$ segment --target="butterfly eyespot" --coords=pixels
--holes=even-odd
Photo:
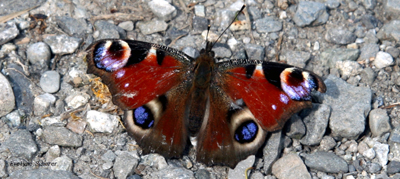
[[[141,106],[141,107],[136,108],[133,113],[133,117],[134,123],[138,126],[139,126],[143,129],[148,129],[152,127],[153,127],[155,121],[152,112],[149,108],[145,106]]]
[[[96,67],[100,69],[103,69],[109,72],[115,71],[123,67],[127,64],[128,60],[131,55],[131,50],[127,42],[121,40],[119,41],[107,41],[97,44],[94,49],[94,57],[93,57]]]
[[[311,90],[317,88],[317,86],[314,78],[307,72],[303,72],[295,68],[287,68],[280,74],[281,82],[281,86],[283,90],[291,99],[296,100],[310,100],[311,98]]]
[[[235,130],[234,137],[236,141],[243,144],[244,143],[248,143],[253,141],[256,137],[259,129],[257,124],[253,121],[251,120],[243,123]]]

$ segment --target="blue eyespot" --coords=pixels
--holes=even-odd
[[[153,115],[151,111],[148,107],[144,106],[143,106],[136,108],[134,111],[133,118],[134,116],[134,123],[144,129],[148,129],[152,127],[153,127],[154,123],[154,119]]]
[[[248,143],[253,141],[256,137],[258,131],[258,127],[256,123],[253,121],[247,121],[243,123],[235,130],[235,134],[234,136],[235,140],[239,142],[240,143]]]

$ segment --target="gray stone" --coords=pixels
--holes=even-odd
[[[272,167],[272,174],[276,176],[277,178],[282,179],[291,179],[295,178],[302,179],[311,179],[311,177],[308,171],[301,158],[295,154],[293,153],[289,153],[291,154],[285,155],[275,162]]]
[[[0,16],[7,15],[24,10],[31,8],[32,8],[41,4],[46,1],[42,0],[14,0],[12,1],[2,1],[1,3],[2,5],[0,11]]]
[[[328,151],[332,149],[336,146],[336,141],[330,136],[324,136],[321,141],[319,147],[322,151]]]
[[[68,16],[56,16],[55,19],[56,22],[59,27],[70,36],[86,37],[85,36],[86,33],[90,33],[92,32],[92,28],[87,25],[89,24],[85,21],[86,20],[81,18],[79,19],[75,19]]]
[[[382,166],[377,163],[371,162],[373,163],[369,163],[366,168],[366,171],[369,173],[377,173],[381,171],[382,167]]]
[[[15,23],[13,22],[9,22],[11,23],[2,23],[0,26],[0,45],[2,45],[12,40],[19,35],[19,31]]]
[[[362,39],[364,42],[364,44],[375,44],[379,42],[379,39],[377,38],[375,30],[371,29],[373,30],[369,30],[366,34],[364,38]]]
[[[201,31],[207,30],[209,24],[209,20],[203,17],[201,17],[195,16],[194,18],[193,16],[192,27],[194,31],[196,31],[203,32]]]
[[[41,75],[40,82],[40,86],[42,89],[44,91],[48,93],[54,93],[58,91],[60,87],[60,76],[58,72],[56,71],[46,71]]]
[[[8,175],[6,171],[6,164],[4,160],[0,159],[0,177],[3,178],[7,177]]]
[[[378,20],[374,16],[367,14],[366,14],[361,17],[361,22],[367,30],[368,29],[373,29],[378,26]],[[367,1],[375,1],[373,0],[364,0]]]
[[[153,19],[153,20],[145,22],[139,21],[138,23],[137,21],[137,26],[143,34],[147,35],[159,32],[165,31],[167,29],[168,25],[167,23],[161,20],[155,19]]]
[[[303,145],[318,145],[321,141],[325,133],[327,127],[331,111],[331,109],[328,105],[324,104],[313,104],[313,108],[310,111],[310,112],[303,120],[306,126],[307,131],[306,134],[300,141]]]
[[[0,73],[0,92],[1,90],[0,97],[0,107],[1,105],[0,112],[0,117],[1,117],[9,113],[14,109],[15,105],[15,99],[13,90],[9,82],[5,76],[4,77],[2,73]]]
[[[133,171],[137,166],[140,160],[128,152],[123,152],[117,156],[113,167],[114,173],[117,179],[118,178],[125,178],[130,175],[133,174],[134,171]]]
[[[125,21],[120,23],[119,22],[118,27],[119,27],[127,31],[132,31],[134,28],[134,23],[131,21]]]
[[[148,175],[144,176],[144,178],[156,178],[173,179],[179,179],[194,178],[194,174],[193,171],[180,167],[176,167],[172,165],[169,165],[167,168],[151,173]]]
[[[400,38],[400,20],[393,20],[388,23],[385,23],[382,28],[381,28],[377,34],[377,37],[381,40],[394,40],[397,42],[399,42]]]
[[[36,97],[35,98],[33,104],[34,102],[34,114],[38,116],[49,114],[50,105],[52,105],[55,103],[56,99],[54,96],[48,93],[47,93],[40,95]]]
[[[261,18],[262,16],[262,14],[260,10],[258,10],[260,9],[254,6],[247,6],[248,9],[247,9],[249,13],[251,19],[256,20]]]
[[[373,63],[375,66],[375,67],[379,69],[384,68],[393,64],[394,62],[393,58],[390,54],[385,52],[380,51],[376,54],[375,61],[374,59]]]
[[[49,46],[45,43],[41,42],[37,42],[29,46],[27,50],[27,58],[33,66],[34,65],[35,65],[42,70],[47,70],[50,60],[51,56],[51,52]]]
[[[123,39],[126,38],[126,32],[121,28],[113,24],[103,20],[99,20],[94,23],[95,28],[97,29],[99,33],[97,37],[95,37],[95,39],[100,40],[100,39],[117,38],[117,39],[119,38]]]
[[[392,129],[390,137],[389,139],[389,142],[399,143],[400,145],[400,126],[396,127],[393,131]]]
[[[54,170],[39,168],[40,169],[32,170],[18,170],[10,174],[9,179],[25,179],[30,178],[35,179],[33,178],[48,179],[55,179],[53,178],[62,179],[79,179],[79,177],[75,176],[72,172],[60,170]]]
[[[33,106],[34,96],[32,93],[32,87],[34,87],[35,86],[30,79],[25,76],[22,69],[19,65],[13,64],[9,64],[8,67],[10,67],[6,71],[11,84],[13,84],[12,88],[14,93],[15,99],[16,108],[25,112],[25,114],[31,114]],[[8,102],[9,105],[12,106],[12,102]],[[12,98],[11,95],[6,98]],[[1,93],[0,96],[3,94],[5,93]],[[4,109],[8,109],[8,106],[7,108]]]
[[[196,179],[207,179],[211,178],[211,176],[210,172],[205,169],[200,169],[196,171],[195,174],[194,173]]]
[[[102,160],[106,161],[107,162],[112,162],[116,159],[117,155],[113,152],[110,150],[106,150],[108,151],[101,156]]]
[[[329,15],[324,4],[318,2],[306,1],[301,1],[298,5],[297,10],[293,19],[297,26],[303,27],[309,25],[320,25],[326,23],[329,17]]]
[[[164,157],[158,154],[149,154],[142,157],[141,158],[140,164],[147,165],[145,166],[150,166],[158,169],[159,170],[165,169],[168,165]]]
[[[254,22],[255,28],[258,33],[264,33],[277,32],[282,30],[282,22],[278,21],[280,20],[276,20],[272,17],[268,17],[267,15],[267,17],[260,19],[259,19]]]
[[[324,172],[331,173],[348,172],[348,165],[345,160],[331,152],[325,152],[319,151],[321,152],[317,152],[305,155],[305,163],[309,168]]]
[[[32,137],[32,136],[30,132],[26,130],[20,130],[13,132],[10,136],[0,147],[0,151],[2,151],[7,150],[11,152],[12,156],[17,157],[21,157],[26,159],[29,160],[33,158],[35,153],[39,150],[38,149],[36,144]]]
[[[119,119],[119,117],[117,116],[106,113],[99,112],[94,110],[91,110],[87,112],[87,114],[86,118],[92,131],[95,132],[108,133],[112,133],[115,128],[117,128]]]
[[[363,0],[361,1],[366,9],[373,10],[375,7],[377,3],[377,0]]]
[[[200,54],[200,52],[196,49],[192,47],[186,47],[181,51],[183,52],[189,56],[193,58],[197,58]]]
[[[255,160],[255,156],[254,155],[250,155],[247,159],[243,160],[242,161],[238,163],[234,169],[229,168],[228,174],[228,178],[231,179],[241,179],[246,178],[245,173],[246,175],[246,170],[254,165]]]
[[[389,121],[389,117],[387,114],[386,110],[377,108],[379,109],[374,109],[370,111],[369,118],[369,126],[371,131],[374,136],[378,136],[379,137],[388,132],[390,132],[391,129]]]
[[[230,10],[222,10],[216,13],[215,25],[216,24],[218,24],[219,27],[226,27],[230,24],[232,20],[235,16],[236,15],[236,11]]]
[[[188,33],[188,31],[184,29],[180,29],[182,30],[176,28],[176,27],[173,26],[169,28],[168,29],[166,33],[168,34],[166,36],[170,37],[171,39],[175,39],[181,36],[186,36]]]
[[[400,53],[400,50],[398,48],[394,47],[388,47],[386,50],[386,52],[390,54],[393,58],[395,58],[399,57]]]
[[[295,139],[300,139],[304,136],[306,132],[306,128],[301,118],[297,115],[293,115],[288,121],[285,125],[286,125],[286,136],[288,136]]]
[[[328,64],[330,68],[336,68],[336,62],[341,61],[355,61],[359,57],[360,51],[361,50],[355,49],[350,49],[338,48],[334,48],[332,49],[328,49],[322,52],[321,55],[321,59],[323,62]]]
[[[74,52],[79,46],[79,45],[82,41],[81,39],[73,37],[70,37],[66,35],[62,34],[63,35],[47,36],[44,40],[44,42],[48,44],[54,54],[70,54]]]
[[[153,0],[148,3],[151,11],[160,19],[164,21],[169,21],[177,15],[177,11],[176,8],[166,1],[164,0]]]
[[[61,151],[59,146],[57,145],[53,145],[55,146],[50,147],[48,151],[47,150],[45,157],[47,162],[48,161],[52,161],[54,162],[53,160],[59,157],[60,157]]]
[[[349,44],[355,42],[355,41],[357,37],[355,34],[348,30],[335,28],[332,28],[328,29],[325,35],[325,40],[329,42],[341,45],[344,45]]]
[[[22,118],[24,118],[25,115],[23,111],[18,110],[14,110],[14,111],[6,115],[5,118],[6,120],[5,121],[9,126],[10,127],[16,127],[20,126]]]
[[[390,14],[391,17],[395,19],[399,19],[400,13],[400,5],[399,0],[387,0],[383,3],[385,10],[384,8],[385,13]]]
[[[215,58],[228,58],[232,56],[232,54],[231,50],[227,48],[222,46],[217,46],[219,47],[214,47],[213,50],[215,53]]]
[[[68,147],[78,147],[82,146],[82,136],[72,132],[64,127],[48,126],[43,129],[43,133],[42,137],[45,142],[52,145],[56,145]]]
[[[400,162],[396,161],[391,161],[387,166],[387,173],[390,174],[400,173]]]
[[[249,59],[256,60],[264,60],[265,54],[265,48],[262,46],[254,44],[245,44],[245,49]]]
[[[72,172],[72,170],[73,164],[71,159],[66,156],[62,156],[62,157],[55,158],[52,162],[53,163],[55,163],[55,165],[51,165],[50,168],[50,169],[55,170],[62,170]]]
[[[278,131],[273,133],[272,133],[268,140],[267,139],[267,143],[265,146],[263,150],[264,168],[264,169],[266,173],[270,173],[274,163],[277,160],[281,154],[283,147],[284,141],[284,137],[282,137],[282,131]]]
[[[285,50],[280,56],[280,60],[286,61],[289,65],[298,66],[296,67],[304,68],[309,60],[311,56],[312,55],[308,52],[298,51]]]
[[[361,83],[362,82],[368,85],[372,85],[372,84],[374,81],[377,75],[372,69],[373,68],[366,67],[368,68],[366,68],[360,72],[361,79]]]
[[[326,93],[316,95],[322,103],[331,106],[332,110],[329,125],[330,128],[334,137],[354,139],[364,132],[365,128],[365,121],[368,114],[371,108],[372,93],[369,88],[361,87],[355,87],[346,83],[346,82],[339,78],[332,75],[329,75],[325,81],[327,89]]]
[[[365,44],[361,49],[361,53],[359,57],[359,60],[369,60],[371,58],[376,56],[376,55],[379,51],[379,45],[377,44]]]

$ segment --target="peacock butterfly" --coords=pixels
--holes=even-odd
[[[189,138],[196,149],[196,160],[209,165],[220,164],[232,167],[249,155],[256,153],[265,140],[266,132],[280,130],[288,119],[294,114],[303,109],[311,106],[311,90],[326,92],[326,87],[320,77],[313,73],[299,68],[284,64],[248,59],[235,59],[227,61],[214,60],[213,43],[206,40],[206,48],[202,49],[198,58],[194,59],[178,50],[161,45],[132,40],[106,39],[93,43],[88,49],[88,53],[86,57],[88,64],[88,72],[100,76],[109,89],[113,97],[113,103],[125,110],[124,121],[127,131],[133,136],[145,153],[158,153],[168,158],[180,158],[189,144]]]

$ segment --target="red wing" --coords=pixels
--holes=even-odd
[[[143,149],[145,153],[157,152],[167,157],[178,157],[182,154],[187,142],[188,135],[185,114],[187,94],[191,83],[190,76],[188,72],[192,71],[191,66],[193,59],[176,50],[161,46],[144,42],[124,40],[110,40],[98,41],[92,45],[87,56],[88,66],[88,72],[100,76],[108,87],[113,96],[113,103],[125,110],[125,115],[124,120],[128,131]]]
[[[263,128],[269,131],[273,131],[281,129],[288,118],[303,109],[311,106],[311,90],[315,89],[321,92],[325,92],[325,86],[320,78],[315,74],[287,65],[277,63],[263,62],[262,65],[250,65],[242,67],[236,67],[228,69],[223,73],[222,87],[233,100],[242,99]]]
[[[220,164],[227,165],[234,168],[238,162],[244,159],[249,155],[255,153],[264,142],[266,134],[247,107],[244,107],[234,104],[231,98],[224,94],[219,87],[211,86],[209,94],[209,103],[207,106],[208,111],[198,135],[197,154],[197,160],[206,164],[211,165]]]
[[[187,85],[183,84],[168,91],[166,95],[163,95],[138,108],[131,110],[125,112],[125,121],[128,132],[133,135],[133,136],[145,153],[158,153],[168,158],[176,158],[182,155],[188,140],[186,118],[185,113],[188,94],[189,90],[187,89]]]
[[[108,86],[113,96],[113,102],[124,110],[133,109],[143,105],[160,95],[165,93],[178,84],[185,80],[184,74],[189,68],[192,59],[181,53],[165,47],[143,42],[123,40],[102,40],[89,47],[89,54],[87,55],[88,67],[88,73],[92,73],[102,78],[104,83]]]

